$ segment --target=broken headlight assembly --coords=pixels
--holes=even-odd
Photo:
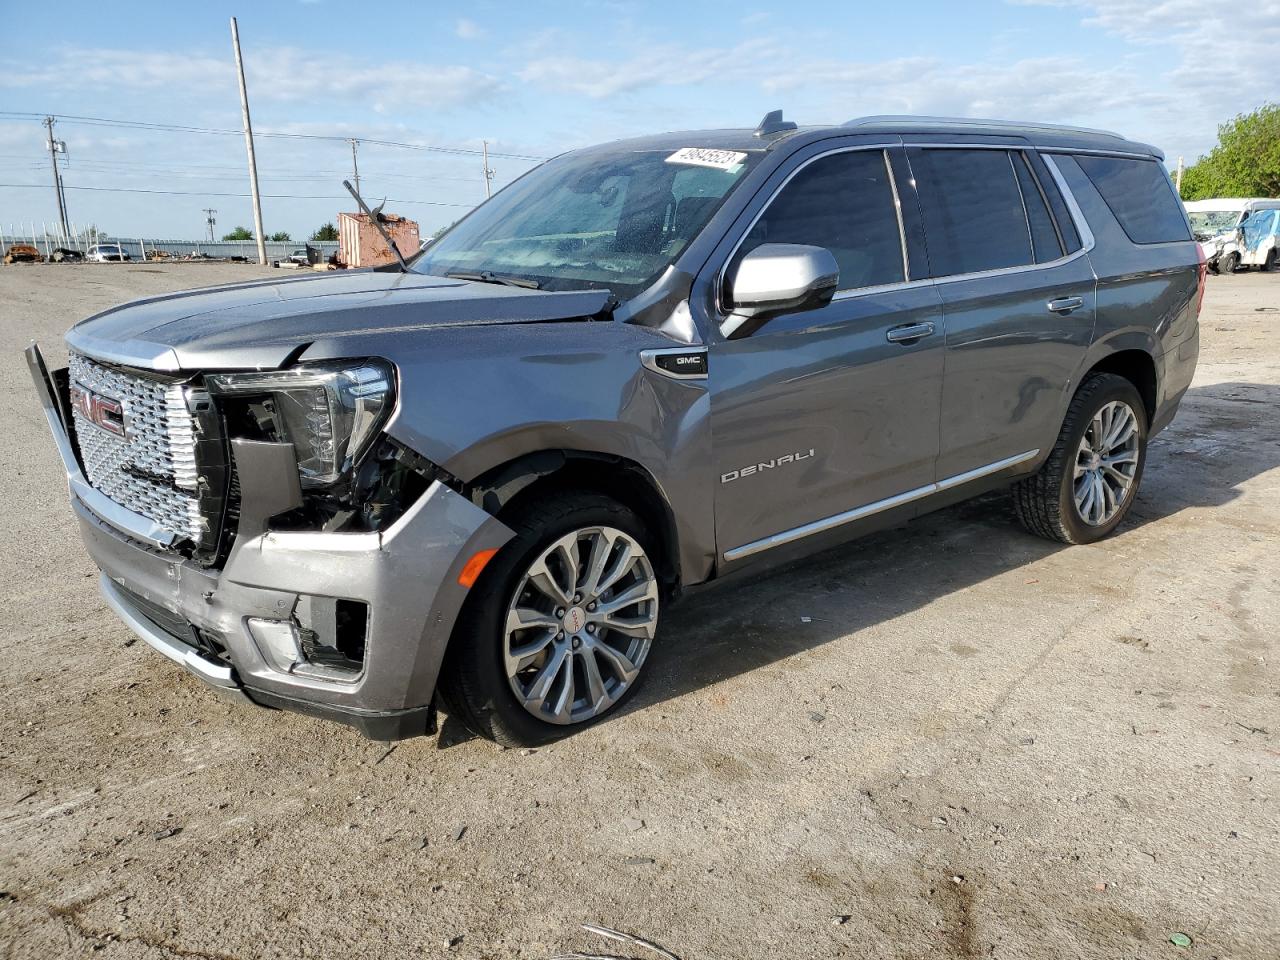
[[[390,365],[376,359],[338,363],[306,365],[278,371],[210,375],[207,380],[211,394],[219,400],[232,437],[292,443],[295,451],[303,491],[333,491],[340,499],[356,465],[373,442],[395,406],[395,376]]]

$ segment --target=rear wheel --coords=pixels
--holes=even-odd
[[[569,493],[541,502],[508,522],[518,535],[490,562],[465,604],[442,671],[440,690],[447,709],[477,733],[508,746],[535,745],[557,739],[616,710],[637,689],[658,625],[659,589],[650,542],[641,521],[631,510],[599,494]]]
[[[1014,506],[1021,524],[1032,533],[1064,543],[1078,544],[1095,542],[1111,533],[1123,520],[1137,494],[1145,459],[1148,426],[1143,401],[1131,381],[1112,374],[1094,374],[1086,379],[1071,402],[1056,444],[1038,473],[1013,485]]]
[[[1260,269],[1266,272],[1270,272],[1274,270],[1277,262],[1277,250],[1273,248],[1268,252],[1264,261]]]

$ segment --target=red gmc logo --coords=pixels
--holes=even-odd
[[[70,397],[73,408],[91,423],[110,434],[122,438],[126,437],[126,426],[123,408],[119,401],[96,394],[79,384],[74,383],[70,385]]]

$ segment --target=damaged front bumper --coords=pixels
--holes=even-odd
[[[501,547],[514,535],[510,528],[437,481],[385,531],[355,533],[268,531],[266,519],[292,506],[298,489],[291,445],[235,442],[242,508],[234,544],[221,570],[202,567],[146,537],[149,521],[97,493],[82,473],[52,381],[37,347],[27,350],[28,363],[66,471],[72,503],[86,547],[101,572],[101,592],[118,615],[142,639],[227,697],[328,718],[352,725],[373,739],[398,739],[434,730],[433,693],[446,646],[467,591],[458,581],[464,565],[477,552]],[[300,612],[329,606],[343,600],[366,612],[360,661],[353,670],[310,661],[297,644]]]

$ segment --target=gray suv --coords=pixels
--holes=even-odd
[[[1169,423],[1194,374],[1205,269],[1157,149],[1111,133],[1043,125],[879,116],[835,127],[799,128],[772,113],[755,129],[666,134],[567,153],[526,174],[469,215],[406,266],[237,285],[135,301],[80,322],[68,332],[69,367],[50,371],[33,344],[27,358],[68,476],[72,506],[110,606],[148,643],[230,697],[343,721],[380,740],[434,731],[437,702],[476,731],[506,744],[541,743],[617,710],[642,679],[665,607],[686,589],[747,567],[776,563],[1010,484],[1016,513],[1031,532],[1065,543],[1088,543],[1112,533],[1135,501],[1149,438]]]

